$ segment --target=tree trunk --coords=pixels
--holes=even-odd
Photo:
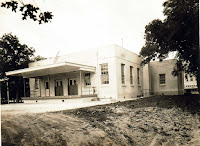
[[[197,76],[197,84],[199,95],[200,93],[200,73],[198,73]]]

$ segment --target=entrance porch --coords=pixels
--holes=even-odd
[[[28,68],[20,70],[13,71],[7,72],[6,73],[7,76],[23,76],[23,78],[29,78],[30,90],[30,97],[33,98],[53,98],[57,99],[78,97],[91,96],[97,96],[97,93],[96,82],[91,80],[91,79],[96,77],[96,67],[86,65],[67,62],[63,62],[65,63],[53,64],[43,66]],[[26,95],[27,91],[24,91],[24,97],[28,97]]]

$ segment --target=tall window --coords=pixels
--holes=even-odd
[[[121,64],[121,83],[124,84],[125,84],[125,76],[124,72],[125,64]]]
[[[160,84],[165,84],[166,83],[165,80],[165,74],[159,74],[160,80]]]
[[[139,86],[140,84],[140,70],[141,69],[137,68],[137,82]]]
[[[91,85],[90,73],[86,73],[85,76],[85,85]]]
[[[108,63],[104,63],[106,64],[101,64],[101,83],[104,84],[109,84],[109,78],[108,67]]]
[[[130,66],[130,84],[134,85],[133,84],[133,68],[134,67]]]

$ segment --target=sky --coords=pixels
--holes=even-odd
[[[51,11],[54,16],[51,23],[39,25],[38,23],[31,20],[23,21],[21,13],[13,13],[10,9],[0,8],[0,37],[6,33],[11,33],[19,38],[20,42],[34,48],[36,51],[35,55],[40,55],[44,57],[55,57],[58,51],[60,55],[96,48],[110,44],[116,44],[125,48],[138,54],[145,42],[144,37],[145,26],[154,19],[164,19],[163,12],[163,5],[164,0],[33,0],[23,0],[24,3],[31,1],[35,6],[35,4],[40,8],[42,12],[47,11]],[[0,0],[2,2],[6,0]]]

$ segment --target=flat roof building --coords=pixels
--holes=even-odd
[[[6,72],[6,76],[22,76],[25,78],[29,78],[30,86],[30,97],[45,97],[43,98],[51,97],[64,98],[62,97],[74,98],[72,97],[96,96],[100,98],[107,98],[111,99],[128,98],[153,95],[176,95],[184,93],[184,81],[182,72],[177,77],[173,77],[171,73],[176,62],[176,59],[169,60],[165,60],[162,62],[151,62],[143,67],[139,65],[143,59],[136,54],[117,45],[111,45],[103,47],[60,56],[55,58],[48,58],[48,59],[35,62],[29,64],[29,68]]]

